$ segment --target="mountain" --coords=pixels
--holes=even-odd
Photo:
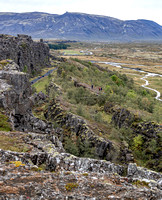
[[[51,14],[39,12],[21,13],[8,13],[0,12],[0,33],[5,34],[9,34],[13,35],[20,34],[26,34],[30,35],[35,38],[48,38],[67,39],[99,41],[118,40],[162,40],[162,26],[152,21],[140,19],[141,20],[127,20],[125,21],[110,17],[105,16],[95,15],[80,13],[71,13],[67,12],[62,15]]]

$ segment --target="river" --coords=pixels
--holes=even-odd
[[[160,92],[155,89],[148,87],[147,86],[149,85],[149,81],[145,79],[147,79],[149,77],[153,77],[157,76],[162,77],[162,75],[160,74],[147,72],[142,70],[139,68],[133,68],[127,67],[123,67],[123,65],[130,65],[132,66],[133,64],[120,63],[112,62],[106,62],[94,61],[90,61],[93,63],[97,63],[106,64],[116,67],[120,68],[124,68],[137,71],[142,73],[146,73],[146,75],[140,79],[145,81],[145,83],[146,84],[140,85],[145,88],[153,91],[156,92],[156,96],[155,98],[160,101],[162,101],[162,99],[160,99],[161,94],[160,93]]]

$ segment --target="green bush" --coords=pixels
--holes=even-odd
[[[83,141],[78,137],[78,138],[74,140],[74,137],[73,139],[69,137],[65,137],[64,142],[64,147],[67,152],[72,154],[76,156],[83,157],[96,158],[94,146],[93,148],[92,146],[87,140]]]
[[[127,98],[130,99],[134,99],[138,96],[137,95],[134,90],[129,90],[127,93]]]
[[[60,44],[48,44],[49,48],[52,49],[57,50],[64,49],[68,49],[66,48],[70,47],[70,45],[62,43]]]
[[[26,73],[27,73],[28,69],[26,65],[25,65],[23,69],[23,72]]]
[[[136,150],[141,150],[142,149],[143,141],[144,143],[142,135],[137,135],[139,136],[134,137],[133,142],[133,148]]]

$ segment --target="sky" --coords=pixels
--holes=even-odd
[[[49,13],[54,14],[62,14],[66,12],[80,12],[90,14],[95,14],[108,16],[116,18],[123,20],[128,20],[145,19],[154,21],[162,25],[162,0],[0,0],[0,12],[16,12],[20,13],[23,12],[31,12],[36,11]]]

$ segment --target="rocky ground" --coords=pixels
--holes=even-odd
[[[0,150],[0,199],[11,199],[16,200],[23,199],[21,200],[31,199],[35,200],[39,199],[75,199],[79,200],[86,199],[100,200],[107,199],[137,199],[141,200],[150,199],[160,200],[162,196],[161,187],[161,174],[138,168],[135,164],[131,164],[128,168],[127,176],[119,176],[123,169],[122,167],[109,162],[85,158],[78,158],[66,153],[58,153],[57,150],[61,150],[61,146],[57,145],[57,140],[55,140],[55,144],[49,140],[47,136],[41,134],[17,132],[11,132],[9,133],[1,132],[1,135],[14,137],[13,135],[20,138],[22,144],[28,145],[27,152],[17,152]]]
[[[12,126],[14,131],[0,131],[0,199],[5,200],[20,200],[30,199],[34,200],[57,199],[74,199],[78,200],[87,199],[100,200],[107,199],[111,199],[158,200],[162,199],[162,174],[138,166],[134,163],[130,163],[126,166],[115,164],[110,161],[77,157],[65,152],[62,143],[58,138],[58,131],[53,128],[53,124],[33,116],[31,108],[38,96],[31,97],[32,93],[29,81],[27,75],[19,70],[19,66],[12,61],[7,60],[4,67],[1,63],[0,80],[0,113],[8,115],[9,121]],[[109,155],[109,150],[113,151],[109,141],[104,141],[103,138],[95,136],[93,132],[87,126],[83,120],[71,114],[62,115],[60,108],[54,102],[49,109],[48,115],[55,117],[63,124],[71,130],[86,136],[89,136],[96,145],[96,149],[100,156],[104,151]],[[4,128],[2,125],[0,128]]]

